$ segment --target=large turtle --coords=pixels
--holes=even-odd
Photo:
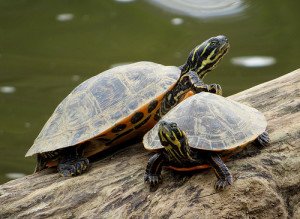
[[[216,84],[208,85],[204,84],[202,80],[206,73],[213,69],[226,53],[229,47],[228,39],[224,36],[217,36],[207,40],[192,50],[185,64],[179,67],[161,65],[149,62],[139,62],[110,69],[91,78],[82,83],[73,90],[58,106],[43,128],[26,155],[27,156],[37,154],[37,161],[36,172],[48,167],[58,165],[58,171],[64,176],[71,176],[80,174],[87,169],[89,162],[87,158],[112,146],[122,143],[126,140],[145,133],[166,113],[183,99],[186,94],[191,91],[197,93],[203,91],[221,94],[221,86]]]
[[[183,101],[175,107],[163,117],[162,121],[157,124],[147,133],[144,136],[143,142],[146,149],[158,151],[149,160],[146,170],[145,177],[145,181],[150,183],[151,188],[155,188],[161,179],[162,166],[166,166],[174,170],[181,171],[189,171],[207,168],[211,166],[214,170],[218,179],[215,185],[216,189],[222,189],[232,184],[232,176],[223,161],[227,159],[232,155],[242,150],[249,142],[253,142],[260,148],[267,146],[269,143],[269,137],[266,129],[267,123],[263,114],[256,109],[220,96],[208,93],[199,93]]]

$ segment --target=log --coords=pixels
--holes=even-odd
[[[52,168],[8,182],[0,186],[0,218],[46,218],[50,217],[61,218],[200,218],[300,218],[300,75],[300,69],[271,81],[259,85],[229,97],[258,109],[264,113],[268,121],[268,130],[271,140],[271,145],[263,150],[252,149],[244,155],[238,156],[227,164],[234,177],[234,182],[232,186],[223,191],[215,191],[214,186],[216,178],[212,170],[190,173],[180,173],[163,170],[164,181],[155,192],[150,192],[147,184],[143,182],[144,171],[150,154],[144,150],[141,143],[135,144],[117,151],[106,156],[93,164],[89,172],[75,178],[62,178]]]

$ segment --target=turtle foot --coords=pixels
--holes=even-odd
[[[61,175],[65,177],[76,176],[81,174],[87,170],[89,166],[89,160],[86,158],[80,158],[78,159],[68,160],[58,165],[58,171],[60,174]]]
[[[230,176],[229,176],[224,179],[218,179],[215,185],[215,189],[218,190],[223,190],[227,187],[231,185],[232,185],[233,181],[231,174]]]
[[[158,188],[159,183],[162,181],[161,175],[156,175],[148,174],[146,173],[144,177],[144,181],[148,183],[149,183],[150,187],[149,190],[150,188],[150,192],[153,192],[157,190]]]
[[[270,145],[270,140],[269,135],[267,131],[263,132],[261,135],[260,134],[256,140],[255,144],[256,142],[256,146],[257,145],[261,147],[266,147]]]
[[[155,186],[159,184],[162,180],[161,175],[148,174],[146,173],[144,177],[144,181],[150,184],[150,186]]]
[[[212,93],[222,96],[222,89],[220,85],[218,84],[212,84],[208,85],[209,87],[209,92]]]

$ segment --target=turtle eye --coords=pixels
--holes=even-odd
[[[176,123],[172,123],[169,125],[173,128],[177,128],[177,124]]]
[[[210,46],[214,46],[213,47],[217,45],[217,42],[216,41],[212,41],[210,44]]]

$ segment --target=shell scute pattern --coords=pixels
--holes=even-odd
[[[86,123],[97,115],[101,114],[101,110],[97,102],[92,95],[88,92],[84,93],[83,92],[74,97],[69,99],[67,103],[65,108],[65,112],[69,112],[64,114],[67,123],[66,125],[71,129],[77,130],[78,129],[85,125],[86,125]]]
[[[99,136],[99,135],[120,123],[140,108],[147,107],[150,102],[158,96],[162,94],[176,82],[180,75],[180,71],[177,67],[171,66],[164,66],[159,64],[148,62],[140,62],[117,67],[103,72],[91,78],[77,86],[59,105],[47,122],[32,146],[25,156],[30,156],[37,153],[41,153],[58,149],[74,145]]]
[[[175,107],[168,113],[164,116],[163,120],[170,122],[175,122],[187,134],[190,146],[198,149],[209,150],[213,150],[217,151],[222,150],[232,149],[244,144],[255,139],[260,134],[265,131],[267,123],[263,114],[255,109],[223,97],[208,93],[200,93],[188,98]],[[144,137],[144,145],[146,149],[152,150],[162,148],[157,134],[159,124],[156,124]]]
[[[104,110],[112,105],[118,104],[121,100],[125,98],[126,94],[128,94],[128,89],[125,84],[120,80],[123,78],[111,77],[111,75],[105,75],[99,81],[95,81],[95,82],[90,88],[90,90],[92,94],[98,102],[100,107]]]
[[[64,103],[60,103],[55,110],[55,112],[48,120],[48,121],[41,131],[36,139],[36,141],[51,137],[55,134],[59,134],[60,132],[60,128],[65,125],[64,124],[65,118],[63,117]],[[52,122],[49,122],[50,121]]]
[[[73,138],[70,144],[71,145],[75,144],[79,141],[78,140],[82,138],[82,136],[86,134],[86,133],[89,129],[89,127],[85,127],[87,126],[83,127],[82,127],[77,130],[76,131],[73,136]]]
[[[130,110],[134,110],[138,108],[139,102],[137,100],[133,99],[132,101],[128,103],[128,107]]]
[[[208,140],[201,138],[193,137],[197,140],[191,141],[189,141],[189,144],[192,145],[201,145],[204,150],[212,150],[211,144]]]
[[[88,89],[89,86],[94,79],[95,81],[95,76],[85,81],[80,84],[75,88],[74,89],[69,95],[71,95],[75,93],[82,92],[83,92]]]

